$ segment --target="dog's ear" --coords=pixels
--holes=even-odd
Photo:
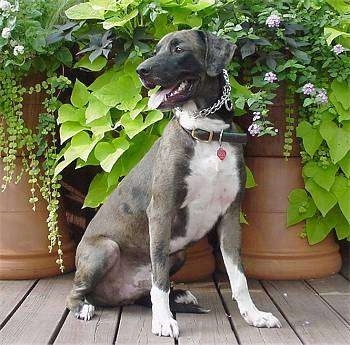
[[[220,74],[222,70],[226,67],[231,60],[237,47],[236,45],[232,43],[225,39],[218,37],[213,34],[207,32],[197,31],[205,45],[205,64],[208,75],[212,77]]]

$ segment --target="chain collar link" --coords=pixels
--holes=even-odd
[[[233,110],[232,109],[231,94],[231,87],[227,70],[223,68],[223,74],[225,82],[222,95],[211,107],[205,108],[197,112],[192,115],[194,118],[205,117],[216,112],[217,111],[225,104],[226,109],[229,111]]]

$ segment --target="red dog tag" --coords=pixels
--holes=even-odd
[[[224,148],[220,147],[217,150],[217,155],[218,157],[221,161],[225,159],[227,153],[226,152]]]

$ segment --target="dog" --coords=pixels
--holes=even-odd
[[[279,320],[270,313],[258,310],[250,297],[240,258],[240,206],[245,186],[245,168],[243,156],[243,145],[246,135],[238,133],[232,122],[229,100],[230,86],[225,68],[233,56],[236,46],[228,41],[212,34],[197,30],[183,30],[168,34],[159,41],[154,55],[139,65],[137,71],[144,86],[149,89],[161,86],[149,99],[149,108],[171,109],[175,115],[166,127],[162,136],[139,163],[121,182],[90,223],[77,249],[76,256],[76,271],[72,290],[67,299],[67,306],[77,318],[88,320],[94,315],[94,305],[113,306],[135,303],[149,304],[152,308],[152,332],[157,335],[178,338],[179,329],[171,311],[208,312],[198,305],[196,299],[190,291],[170,290],[169,274],[175,273],[182,265],[185,259],[184,251],[187,246],[203,237],[215,226],[232,291],[232,296],[237,302],[241,314],[248,324],[258,327],[281,327]]]

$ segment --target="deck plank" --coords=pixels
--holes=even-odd
[[[116,340],[116,344],[121,345],[134,345],[138,344],[143,345],[154,345],[169,344],[174,345],[174,339],[167,337],[159,337],[152,334],[151,329],[151,309],[135,305],[123,307],[120,321],[119,328]]]
[[[338,345],[345,344],[349,344],[350,340],[350,329],[342,319],[327,306],[316,293],[302,281],[264,281],[263,284],[275,303],[278,305],[293,328],[302,340],[304,344],[334,344]]]
[[[238,344],[237,340],[232,330],[219,296],[213,283],[207,283],[205,287],[199,287],[187,285],[186,288],[190,289],[197,298],[201,306],[212,310],[207,314],[177,314],[176,316],[180,329],[180,337],[178,341],[179,345],[215,345]],[[180,288],[184,288],[184,286],[180,286]]]
[[[36,280],[21,280],[19,281],[0,281],[0,325],[4,324],[3,323],[18,304],[24,297],[32,287]]]
[[[67,294],[71,288],[72,274],[66,275],[40,280],[1,331],[0,334],[0,344],[47,344],[62,316],[65,310],[65,299]]]
[[[102,344],[112,344],[114,339],[119,319],[120,308],[97,308],[94,317],[88,322],[76,319],[70,311],[54,343],[55,344]]]
[[[327,303],[329,303],[350,325],[350,282],[342,276],[338,274],[327,278],[321,279],[312,279],[307,281]]]
[[[273,313],[282,323],[282,328],[259,328],[253,327],[247,324],[240,314],[236,302],[232,300],[232,294],[228,283],[219,283],[219,287],[225,303],[230,313],[232,322],[236,331],[241,344],[246,345],[274,344],[282,345],[286,344],[291,345],[303,344],[301,342],[293,330],[288,324],[266,293],[259,282],[255,280],[249,280],[248,284],[251,296],[258,309],[264,311]]]

